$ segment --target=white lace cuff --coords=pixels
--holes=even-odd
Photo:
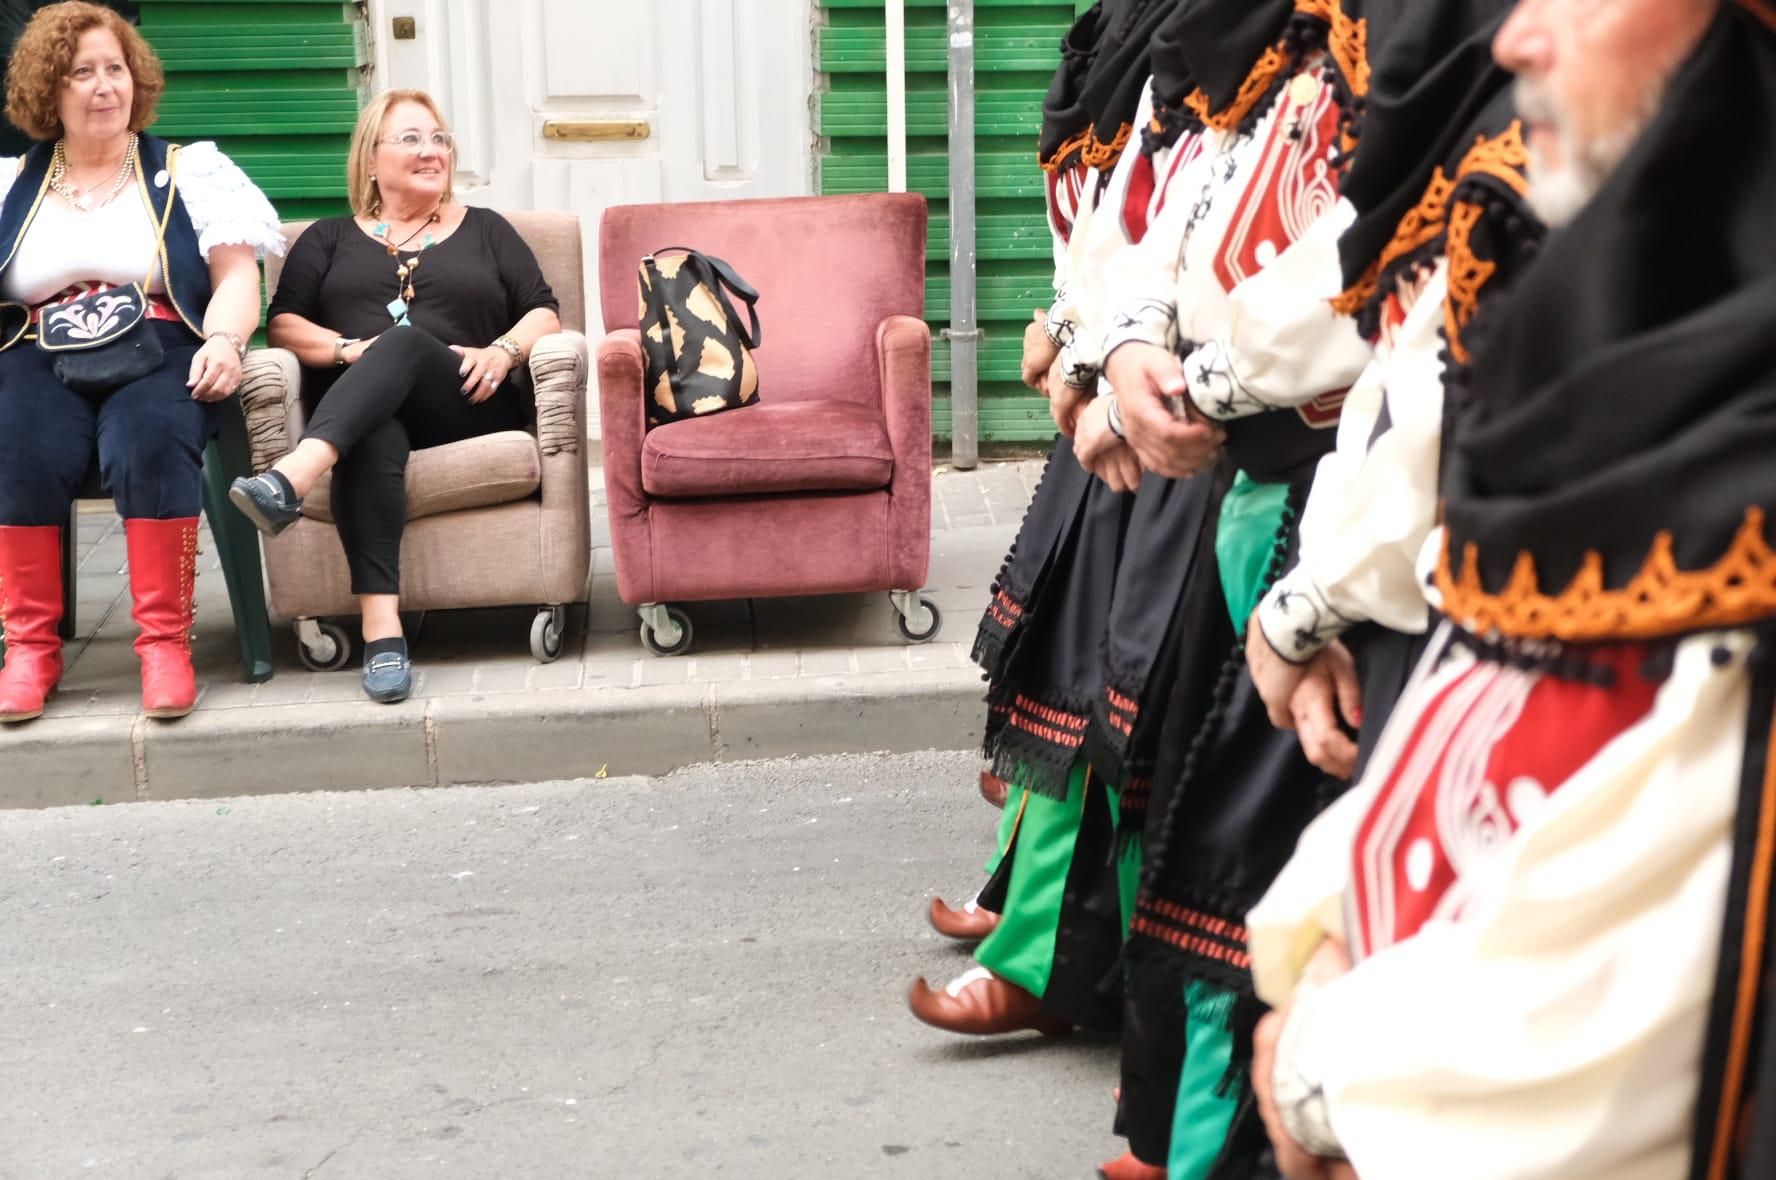
[[[1361,621],[1339,613],[1301,567],[1297,567],[1276,582],[1261,602],[1257,612],[1259,624],[1268,643],[1283,659],[1296,664],[1305,664],[1333,641]]]
[[[1107,359],[1116,348],[1126,343],[1137,342],[1146,343],[1171,350],[1175,349],[1176,335],[1176,310],[1173,305],[1157,300],[1144,300],[1117,309],[1103,343],[1103,356]]]
[[[1190,396],[1199,410],[1209,418],[1225,421],[1266,412],[1278,408],[1263,401],[1242,382],[1234,368],[1229,351],[1221,342],[1212,340],[1200,346],[1189,355],[1183,366]]]
[[[185,146],[180,152],[177,165],[179,192],[199,239],[199,248],[206,260],[214,246],[249,245],[260,260],[268,254],[283,255],[286,246],[276,211],[260,189],[213,142],[205,141]]]
[[[1078,326],[1074,318],[1073,297],[1070,289],[1063,285],[1057,292],[1056,296],[1045,316],[1044,328],[1049,341],[1058,348],[1064,348],[1072,342]]]

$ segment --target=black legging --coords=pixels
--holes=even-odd
[[[526,425],[527,413],[510,379],[491,397],[475,405],[462,393],[461,356],[423,330],[408,326],[386,330],[322,398],[303,437],[325,441],[340,451],[331,486],[332,515],[346,555],[354,595],[400,593],[400,546],[406,521],[405,470],[410,452]]]

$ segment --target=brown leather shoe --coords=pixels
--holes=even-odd
[[[1130,1151],[1118,1159],[1099,1166],[1097,1172],[1101,1180],[1167,1180],[1167,1167],[1148,1164],[1140,1160]]]
[[[1007,800],[1009,789],[1006,781],[994,775],[988,770],[982,770],[980,776],[980,792],[983,798],[994,807],[1003,808]]]
[[[909,994],[909,1007],[916,1018],[934,1027],[966,1035],[989,1036],[1034,1029],[1046,1036],[1061,1036],[1071,1032],[1071,1025],[1041,1012],[1038,999],[1033,994],[984,968],[976,967],[940,990],[932,989],[922,977],[915,981]]]
[[[973,898],[960,907],[951,907],[939,897],[932,897],[927,918],[934,930],[945,937],[963,941],[979,941],[991,934],[1000,921],[1000,915],[979,907]]]

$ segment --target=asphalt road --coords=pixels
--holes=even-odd
[[[1116,1049],[1110,1041],[962,1040],[918,1025],[904,1010],[904,989],[916,973],[944,980],[971,962],[923,924],[927,891],[972,889],[997,817],[973,793],[976,760],[963,754],[820,759],[700,768],[668,777],[481,789],[302,795],[0,813],[0,1177],[259,1178],[857,1177],[1082,1178],[1121,1147],[1109,1132]]]

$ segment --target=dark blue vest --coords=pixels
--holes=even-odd
[[[160,261],[170,301],[194,336],[202,337],[201,325],[212,291],[208,267],[200,251],[198,238],[173,176],[178,148],[157,137],[141,134],[138,141],[137,188],[149,205],[156,227],[172,202]],[[31,148],[0,210],[0,282],[3,278],[44,199],[49,199],[48,176],[54,145],[46,141]],[[29,326],[29,308],[15,301],[0,301],[0,351],[15,345]]]

